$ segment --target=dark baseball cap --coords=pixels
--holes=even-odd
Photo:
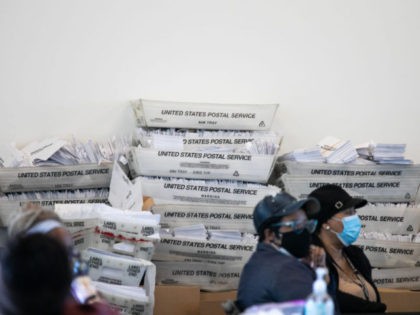
[[[320,211],[316,214],[310,217],[318,220],[317,230],[319,230],[323,223],[327,221],[336,214],[347,209],[355,207],[355,209],[363,207],[367,204],[367,200],[359,198],[354,198],[349,195],[344,189],[337,185],[327,184],[316,189],[310,193],[308,197],[314,198],[318,200],[321,207]]]
[[[265,196],[256,206],[253,213],[253,218],[255,229],[259,233],[271,224],[280,221],[285,216],[293,213],[301,209],[302,209],[306,212],[308,216],[314,216],[320,209],[319,202],[314,198],[310,198],[299,200],[284,191],[273,196]]]

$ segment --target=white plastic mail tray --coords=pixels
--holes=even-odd
[[[132,102],[134,112],[137,126],[142,127],[188,128],[209,129],[246,130],[268,130],[270,129],[279,104],[221,104],[184,102],[162,101],[140,99]]]
[[[341,164],[319,163],[308,163],[292,161],[279,162],[284,172],[291,175],[308,176],[327,176],[332,178],[340,176],[351,176],[372,177],[376,176],[385,177],[405,177],[409,176],[420,177],[420,164],[401,165],[395,164]]]
[[[235,153],[186,151],[164,150],[160,150],[138,147],[131,149],[128,155],[130,170],[134,173],[133,176],[148,176],[177,177],[197,179],[216,179],[235,180],[251,182],[266,183],[271,173],[275,160],[276,155],[251,154]]]
[[[94,164],[67,165],[59,166],[29,167],[5,168],[0,169],[0,192],[19,192],[32,191],[53,190],[76,189],[99,188],[108,188],[110,183],[112,171],[112,163],[105,163],[100,165]]]

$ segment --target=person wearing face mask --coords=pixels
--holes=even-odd
[[[321,246],[325,249],[327,255],[326,261],[329,272],[330,280],[329,286],[331,291],[335,292],[337,303],[339,308],[342,313],[372,312],[385,312],[387,306],[381,302],[379,293],[372,279],[371,270],[372,268],[367,257],[360,248],[352,245],[358,238],[361,228],[361,221],[355,211],[355,209],[365,206],[368,201],[358,198],[353,198],[343,189],[336,185],[329,184],[320,187],[310,193],[309,197],[317,199],[321,206],[320,211],[311,217],[319,221],[313,237],[314,244]]]
[[[282,302],[306,299],[312,290],[312,284],[315,278],[314,270],[310,267],[325,266],[325,254],[322,248],[316,247],[311,248],[311,233],[315,230],[316,220],[308,220],[307,214],[314,215],[319,209],[319,204],[316,199],[310,198],[299,201],[289,194],[284,192],[273,196],[267,196],[256,205],[253,214],[254,225],[259,237],[259,242],[256,250],[244,267],[242,271],[235,305],[242,311],[249,307],[254,305],[275,302]]]

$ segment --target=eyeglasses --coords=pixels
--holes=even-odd
[[[288,227],[292,229],[292,231],[298,234],[302,233],[304,229],[308,230],[309,233],[313,233],[315,230],[318,222],[316,219],[312,219],[312,220],[292,221],[280,222],[272,225],[272,227]]]

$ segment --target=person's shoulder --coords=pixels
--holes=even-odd
[[[350,246],[344,248],[345,253],[349,256],[360,257],[364,257],[366,256],[363,251],[360,247],[354,245],[350,245]]]

